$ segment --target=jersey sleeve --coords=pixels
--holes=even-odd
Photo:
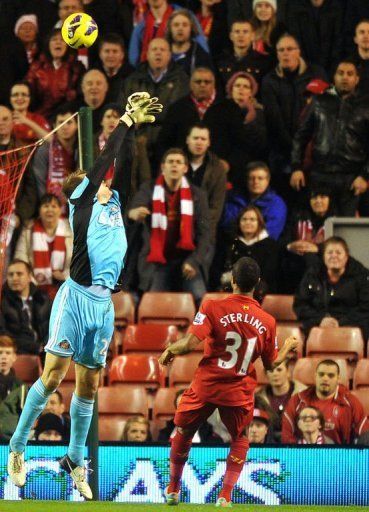
[[[201,306],[193,321],[193,322],[189,328],[188,332],[196,336],[198,339],[203,340],[212,334],[212,326],[211,321],[208,314],[211,314],[211,307],[209,301],[205,301]]]
[[[265,345],[261,357],[265,368],[270,368],[273,362],[277,359],[278,355],[278,343],[276,333],[276,324],[274,319],[270,329],[268,332],[268,336],[265,342]]]

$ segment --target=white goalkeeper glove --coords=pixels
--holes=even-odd
[[[157,97],[151,98],[149,93],[145,92],[136,92],[128,97],[125,114],[121,118],[128,126],[132,126],[133,123],[151,123],[155,122],[155,114],[161,113],[163,109],[163,105],[160,104]]]

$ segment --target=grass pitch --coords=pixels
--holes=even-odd
[[[53,501],[36,501],[25,500],[21,501],[4,501],[0,502],[0,512],[102,512],[165,512],[169,512],[173,509],[173,512],[209,512],[216,509],[214,505],[180,504],[175,508],[169,508],[165,505],[112,503],[110,502],[78,502],[80,503]],[[297,506],[293,505],[285,506],[245,505],[235,505],[231,508],[236,512],[305,512],[368,512],[368,507],[347,506]]]

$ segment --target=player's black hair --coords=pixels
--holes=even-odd
[[[331,359],[326,359],[321,361],[320,361],[318,365],[317,366],[316,371],[318,371],[318,370],[321,365],[334,366],[337,368],[338,376],[340,373],[340,368],[337,362]]]
[[[242,257],[232,266],[232,275],[234,281],[240,289],[241,292],[247,293],[252,291],[260,280],[260,268],[258,264],[254,259],[247,257]]]

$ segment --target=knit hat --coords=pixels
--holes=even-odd
[[[277,9],[277,0],[253,0],[253,10],[255,10],[256,5],[260,3],[265,2],[272,6],[272,7],[276,13]]]
[[[227,82],[226,87],[226,91],[227,97],[231,97],[232,95],[232,89],[235,81],[240,77],[248,79],[251,85],[251,93],[254,98],[258,91],[258,85],[254,77],[249,73],[242,71],[240,71],[235,73],[231,76]]]
[[[48,413],[41,415],[37,423],[35,431],[35,436],[38,440],[39,435],[43,432],[50,430],[54,430],[58,432],[65,439],[65,428],[61,418],[55,414],[51,413]]]
[[[14,32],[16,36],[21,25],[24,23],[28,22],[33,24],[36,28],[37,31],[38,29],[38,25],[37,16],[33,14],[27,14],[20,16],[17,20],[14,28]]]
[[[264,410],[256,408],[255,408],[253,412],[253,419],[256,419],[262,421],[268,425],[269,425],[269,421],[270,419],[268,413]]]

